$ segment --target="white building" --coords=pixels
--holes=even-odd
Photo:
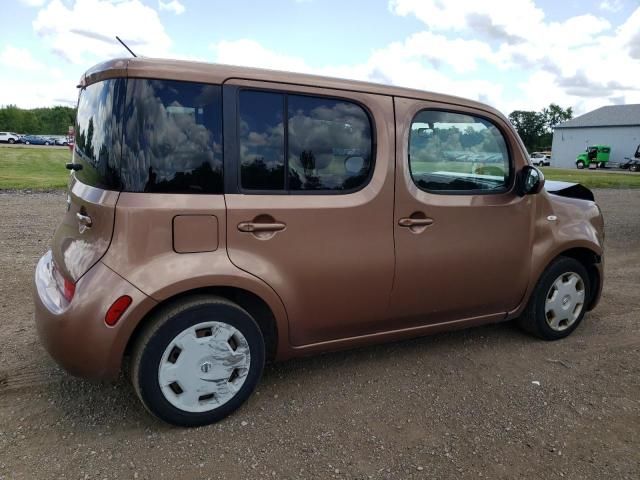
[[[585,151],[589,145],[609,145],[611,149],[610,162],[623,162],[625,157],[632,157],[640,143],[640,104],[632,104],[630,105],[621,105],[605,106],[558,125],[554,128],[551,166],[567,168],[575,168],[576,155]]]

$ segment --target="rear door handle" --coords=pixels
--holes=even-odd
[[[79,231],[81,234],[92,227],[92,220],[90,216],[83,214],[79,212],[75,214],[79,225]]]
[[[85,215],[80,213],[76,213],[76,217],[79,223],[89,228],[92,226],[92,218],[87,215]]]
[[[269,223],[245,222],[240,222],[237,227],[239,231],[244,232],[250,233],[267,232],[276,232],[284,230],[286,228],[286,224],[277,222]]]
[[[401,218],[398,222],[399,226],[406,227],[428,226],[433,224],[433,219],[429,218],[414,218],[407,217]]]

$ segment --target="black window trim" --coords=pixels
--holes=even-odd
[[[377,143],[376,126],[373,115],[368,107],[359,101],[351,98],[325,94],[298,92],[294,90],[262,87],[232,85],[223,83],[223,130],[228,132],[228,136],[223,136],[224,142],[225,194],[238,193],[248,195],[290,195],[294,196],[303,195],[346,195],[358,192],[370,185],[376,166]],[[369,174],[360,186],[346,190],[288,190],[288,99],[288,95],[303,96],[348,102],[359,106],[367,116],[369,123],[371,135],[371,163]],[[241,184],[240,139],[240,133],[238,128],[241,91],[253,91],[279,94],[283,96],[284,153],[285,189],[270,190],[252,189],[243,188]],[[227,114],[224,108],[228,101],[232,101],[234,116]],[[232,170],[235,177],[226,174]],[[228,144],[226,139],[233,135],[233,140],[229,139]]]
[[[509,136],[506,134],[505,129],[488,116],[476,111],[465,111],[443,108],[426,108],[418,110],[413,116],[409,128],[409,134],[407,146],[407,163],[412,183],[420,190],[429,194],[457,196],[478,195],[499,195],[511,193],[515,185],[515,171],[512,148],[508,140]],[[448,113],[470,116],[484,120],[494,126],[500,133],[504,140],[507,151],[509,167],[509,176],[503,188],[494,190],[430,190],[419,186],[414,178],[410,160],[411,128],[417,116],[424,112],[430,112],[428,111]]]

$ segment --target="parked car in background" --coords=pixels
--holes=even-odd
[[[23,144],[44,145],[50,145],[54,142],[50,139],[35,135],[25,135],[21,140]]]
[[[9,132],[0,132],[0,142],[12,144],[17,143],[20,141],[20,137],[18,134]]]
[[[62,146],[68,146],[69,144],[69,142],[67,138],[59,138],[55,139],[55,145]]]
[[[530,158],[533,165],[540,166],[550,166],[551,162],[550,161],[550,157],[547,155],[541,152],[535,152],[530,155]]]

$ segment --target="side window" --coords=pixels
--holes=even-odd
[[[239,97],[239,129],[240,181],[242,188],[250,190],[295,191],[349,191],[362,187],[367,181],[373,166],[371,125],[367,113],[359,106],[345,100],[261,91],[241,90]]]
[[[283,118],[284,106],[284,95],[270,92],[246,91],[242,90],[240,94],[239,103],[239,133],[241,184],[244,189],[265,190],[285,190],[285,183],[284,122]]]
[[[508,187],[510,178],[510,162],[505,140],[499,129],[488,120],[471,115],[435,110],[425,110],[417,113],[412,122],[409,140],[409,163],[412,179],[420,189],[436,193],[487,193],[503,191]]]
[[[121,189],[120,166],[120,147],[122,139],[121,118],[121,109],[125,96],[125,81],[121,79],[110,79],[90,85],[80,92],[76,118],[75,133],[74,162],[81,164],[83,168],[75,173],[76,177],[83,183],[99,188],[117,190]]]
[[[127,98],[123,117],[124,139],[122,153],[121,175],[124,191],[171,193],[204,193],[215,194],[223,192],[222,126],[221,113],[221,87],[217,85],[165,80],[129,79],[127,83]]]
[[[339,100],[305,96],[288,95],[288,169],[290,190],[352,190],[361,186],[367,181],[371,168],[372,139],[369,118],[361,107],[352,103]]]

